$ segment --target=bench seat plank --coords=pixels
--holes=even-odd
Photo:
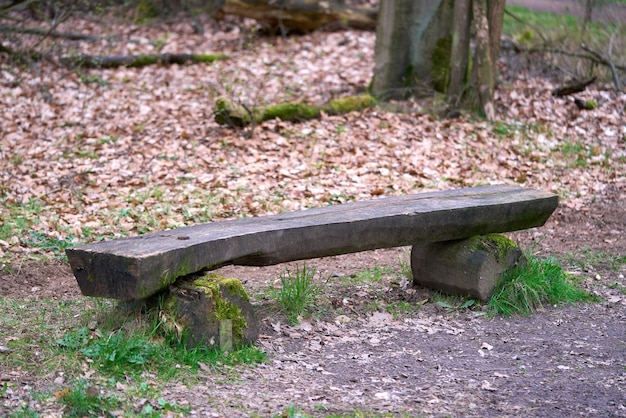
[[[72,270],[84,295],[106,297],[128,300],[144,298],[166,288],[179,277],[202,270],[230,264],[247,265],[268,265],[291,261],[343,254],[375,249],[412,245],[417,243],[455,240],[482,234],[519,230],[543,225],[558,205],[558,197],[551,193],[511,186],[485,186],[447,191],[430,192],[362,201],[260,217],[214,222],[122,239],[87,244],[66,250]]]

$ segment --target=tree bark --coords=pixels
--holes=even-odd
[[[372,85],[372,91],[375,96],[384,99],[401,99],[431,87],[447,87],[449,75],[450,49],[452,41],[452,26],[450,22],[453,18],[453,0],[437,0],[433,1],[423,0],[382,0],[378,18],[374,78]]]
[[[506,2],[505,0],[487,0],[488,10],[488,19],[490,39],[491,57],[492,62],[495,68],[499,57],[500,49],[500,42],[502,34],[503,20]]]
[[[495,63],[493,59],[490,30],[489,29],[487,0],[473,0],[473,19],[476,43],[472,70],[471,83],[475,88],[471,91],[467,101],[470,107],[474,107],[489,120],[495,119],[495,109],[492,102],[493,95],[495,88]]]
[[[496,116],[492,101],[495,88],[500,36],[501,38],[505,0],[382,0],[378,19],[374,77],[372,84],[372,92],[378,99],[401,99],[424,92],[431,93],[435,90],[446,94],[452,107],[463,105],[484,114],[490,120]]]
[[[470,54],[470,32],[471,0],[456,0],[454,8],[454,23],[452,37],[451,55],[450,70],[450,82],[448,90],[449,101],[453,107],[457,107],[460,103],[465,87],[467,80],[467,74],[468,62]]]

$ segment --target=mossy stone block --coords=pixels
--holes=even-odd
[[[237,347],[253,343],[257,340],[259,332],[259,322],[243,286],[239,280],[214,274],[207,274],[172,286],[163,304],[163,314],[167,322],[175,327],[181,334],[187,347],[194,347],[203,344],[209,346],[220,347],[220,322],[227,320],[232,320],[232,346]]]

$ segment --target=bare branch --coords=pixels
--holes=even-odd
[[[90,35],[62,32],[51,31],[47,29],[33,28],[25,28],[14,26],[4,25],[0,25],[0,32],[5,32],[25,34],[38,35],[46,37],[62,38],[72,40],[85,40],[94,41],[98,40],[107,39],[101,37]]]
[[[621,83],[619,77],[617,73],[616,66],[610,58],[605,57],[597,51],[593,50],[583,43],[580,44],[581,48],[591,54],[597,59],[599,63],[606,65],[610,68],[612,75],[614,84],[618,92],[622,92]]]

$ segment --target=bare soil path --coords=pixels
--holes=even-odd
[[[204,373],[195,387],[172,384],[160,394],[170,401],[190,408],[196,416],[230,417],[239,416],[275,416],[293,405],[310,415],[349,414],[356,410],[378,413],[402,412],[409,416],[510,417],[522,415],[530,417],[626,417],[626,265],[615,270],[608,264],[589,264],[583,269],[572,269],[587,289],[603,297],[601,303],[559,307],[549,307],[530,317],[489,319],[479,310],[445,311],[433,303],[426,303],[413,312],[395,317],[383,308],[399,301],[419,304],[431,296],[426,289],[415,289],[405,292],[391,288],[390,281],[397,280],[397,274],[385,277],[378,287],[340,284],[341,279],[373,267],[398,269],[398,260],[408,249],[374,251],[309,261],[324,277],[333,274],[337,283],[328,285],[325,296],[337,309],[294,326],[276,312],[270,301],[262,298],[255,301],[263,319],[260,345],[269,355],[269,363],[241,370],[236,379],[226,379],[220,374]],[[618,195],[599,197],[594,203],[577,210],[564,207],[558,210],[545,227],[512,235],[525,246],[535,245],[536,251],[566,260],[587,250],[597,254],[626,254],[626,201],[625,190]],[[26,265],[15,275],[0,275],[3,297],[19,299],[32,297],[73,298],[81,296],[66,264],[52,263],[44,266]],[[291,264],[270,267],[224,267],[218,273],[244,280],[251,294],[255,295],[275,280]],[[51,383],[34,383],[31,376],[22,376],[25,386],[45,390]],[[12,396],[30,397],[27,391]],[[380,304],[381,308],[371,309],[372,304]]]

